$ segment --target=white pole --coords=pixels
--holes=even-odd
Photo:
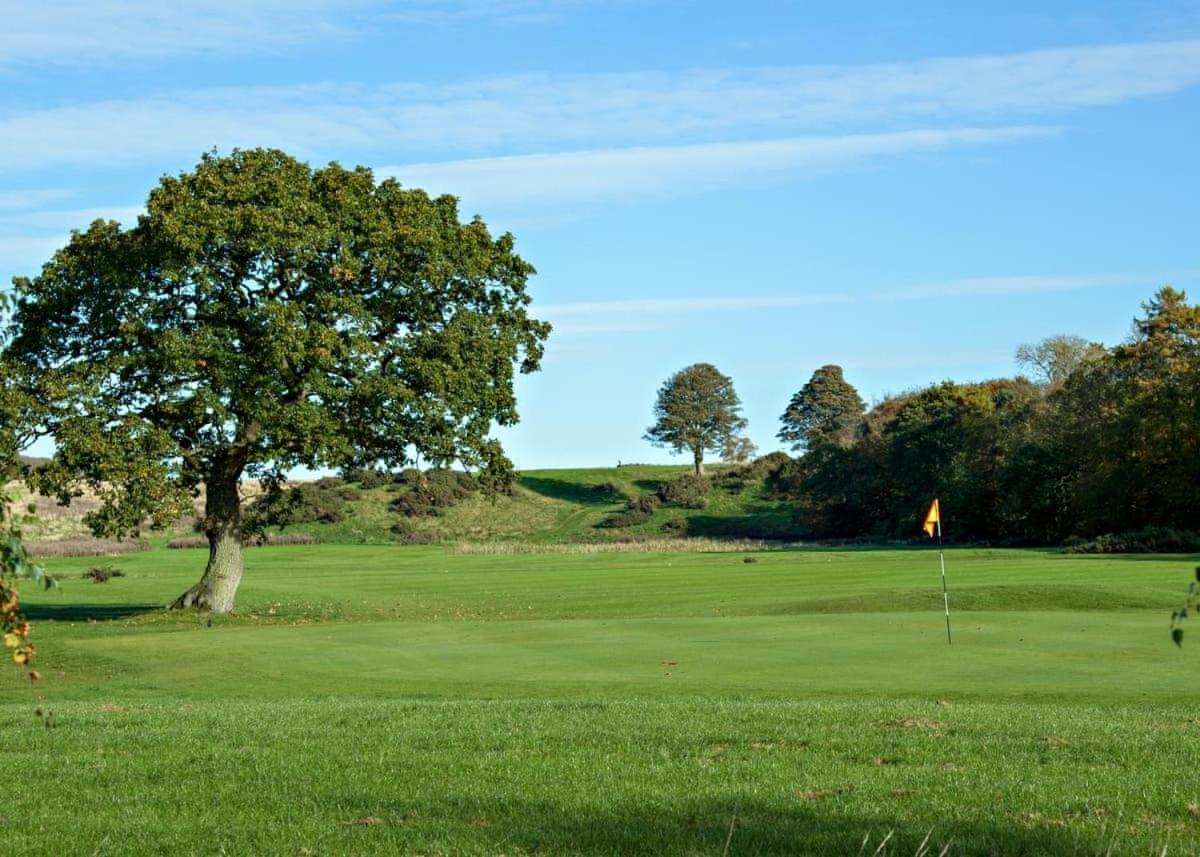
[[[939,504],[937,524],[937,529],[939,549],[939,557],[943,587],[944,602],[947,632],[947,639],[948,645],[952,645],[949,608],[948,603],[948,592],[944,561],[944,556],[940,518],[940,504]]]

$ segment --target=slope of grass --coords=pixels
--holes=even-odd
[[[740,554],[461,556],[433,547],[319,545],[251,550],[238,616],[206,619],[157,610],[200,572],[202,552],[157,550],[120,559],[127,576],[99,586],[77,579],[87,560],[54,560],[64,588],[28,596],[44,679],[32,691],[14,670],[0,676],[5,768],[20,780],[0,811],[0,842],[21,854],[265,853],[276,854],[857,854],[865,837],[879,854],[915,854],[922,839],[957,854],[1195,853],[1200,839],[1200,789],[1192,761],[1200,747],[1195,654],[1171,647],[1163,629],[1195,557],[1068,556],[1049,552],[958,550],[948,552],[955,639],[946,646],[935,553],[925,550],[811,550]]]

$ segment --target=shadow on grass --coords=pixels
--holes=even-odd
[[[594,812],[574,804],[508,802],[500,812],[474,811],[464,804],[456,807],[461,814],[487,816],[471,822],[472,851],[542,854],[611,855],[835,855],[845,854],[888,855],[938,854],[948,844],[947,854],[1051,854],[1102,853],[1105,843],[1085,834],[1004,819],[939,822],[919,822],[853,807],[853,797],[837,790],[807,792],[797,789],[794,808],[754,801],[696,801],[668,806],[639,805]],[[453,807],[444,804],[431,812],[451,824],[463,822],[461,815],[449,819],[443,814]],[[919,852],[928,834],[924,852]]]
[[[592,486],[552,478],[521,476],[518,481],[521,486],[543,496],[583,505],[594,506],[609,506],[622,498],[609,492],[600,490]]]
[[[760,516],[755,514],[723,516],[711,515],[694,515],[688,518],[688,531],[690,535],[718,538],[732,538],[761,539],[771,541],[794,541],[801,537],[799,530],[790,524],[786,519],[782,520],[777,510],[773,514],[765,513]]]
[[[31,621],[101,621],[123,619],[147,613],[164,610],[164,604],[44,604],[31,604],[27,603],[22,605],[22,612]]]

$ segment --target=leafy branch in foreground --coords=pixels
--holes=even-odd
[[[1173,612],[1171,618],[1171,636],[1176,645],[1181,647],[1184,631],[1183,624],[1188,617],[1190,611],[1195,611],[1199,599],[1198,590],[1200,586],[1200,565],[1195,570],[1195,579],[1189,583],[1187,598],[1183,607]]]
[[[30,640],[30,625],[21,613],[17,581],[29,579],[51,589],[57,582],[38,564],[33,561],[23,540],[20,529],[10,510],[12,499],[4,486],[17,464],[16,450],[19,440],[11,429],[13,422],[11,416],[16,400],[8,383],[0,383],[0,632],[6,649],[11,649],[14,663],[27,667],[33,659],[36,647]],[[8,299],[0,292],[0,313],[8,309]],[[38,674],[30,670],[30,677],[36,681]],[[8,380],[0,374],[0,382]]]

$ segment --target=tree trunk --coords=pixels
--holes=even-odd
[[[698,477],[703,477],[704,473],[703,464],[703,449],[697,449],[693,451],[694,459],[695,475]]]
[[[241,510],[239,490],[240,471],[230,479],[230,472],[215,476],[206,483],[206,499],[204,527],[209,544],[209,558],[204,574],[199,582],[172,603],[170,609],[197,608],[216,614],[224,614],[231,611],[243,571],[242,556]]]

